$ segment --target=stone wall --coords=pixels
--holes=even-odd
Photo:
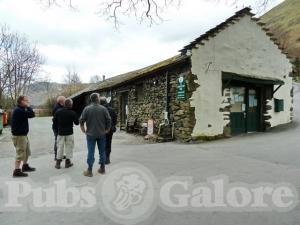
[[[176,74],[170,76],[170,89],[169,93],[170,97],[170,121],[175,123],[174,125],[175,127],[174,132],[175,138],[184,142],[188,142],[192,140],[191,135],[196,122],[195,117],[195,111],[194,107],[191,107],[190,100],[192,94],[198,86],[195,82],[196,77],[191,73],[190,68],[185,68]],[[186,94],[186,101],[180,101],[176,99],[176,92],[177,80],[181,75],[185,80],[187,85]]]
[[[150,76],[145,79],[140,79],[130,83],[126,85],[121,86],[112,90],[112,104],[113,108],[117,111],[119,124],[120,126],[121,108],[120,103],[120,99],[121,95],[124,90],[128,91],[128,113],[127,118],[137,118],[137,124],[140,125],[143,123],[147,123],[148,119],[154,119],[155,125],[155,131],[157,131],[159,124],[163,121],[165,108],[166,108],[166,79],[164,74],[159,74]],[[137,86],[143,85],[143,98],[138,100],[137,91]]]
[[[165,123],[164,113],[167,109],[169,113],[169,126],[161,126],[161,133],[165,133],[164,128],[170,136],[172,131],[172,125],[174,125],[174,138],[178,140],[186,142],[191,140],[191,135],[195,122],[194,108],[191,107],[190,102],[190,98],[197,87],[197,85],[194,81],[196,76],[192,75],[190,69],[190,62],[186,62],[177,65],[170,68],[131,82],[112,89],[112,107],[118,112],[119,124],[120,125],[121,108],[120,103],[120,97],[123,91],[128,91],[128,118],[136,118],[138,125],[145,123],[150,119],[154,119],[154,133],[157,134],[161,123]],[[178,78],[182,76],[185,80],[187,85],[187,93],[185,101],[178,101],[176,98],[176,87]],[[137,86],[143,85],[144,95],[142,100],[137,98]]]
[[[112,101],[111,104],[118,115],[118,124],[120,127],[121,110],[120,99],[123,92],[128,92],[128,113],[127,118],[133,118],[137,119],[138,127],[145,123],[150,119],[154,119],[154,133],[157,134],[161,123],[165,123],[164,112],[167,110],[169,114],[169,125],[161,126],[160,133],[171,137],[172,130],[172,126],[174,126],[174,139],[185,142],[192,141],[191,134],[195,125],[195,111],[193,107],[191,107],[190,98],[199,85],[195,83],[196,76],[191,73],[191,68],[189,60],[173,66],[155,73],[148,75],[144,77],[110,89],[111,90],[97,91],[102,96],[111,97]],[[177,82],[180,77],[183,77],[186,83],[186,100],[180,101],[176,99]],[[138,95],[137,87],[141,85],[143,86],[143,98],[138,98],[137,93]],[[88,94],[85,99],[86,104],[88,104]]]
[[[223,136],[225,137],[229,137],[231,136],[230,121],[231,103],[231,99],[233,98],[232,93],[233,95],[231,88],[230,87],[224,88],[223,93],[221,105],[219,112],[223,113],[223,122],[224,120],[223,127]]]

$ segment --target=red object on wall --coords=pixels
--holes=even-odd
[[[2,116],[3,120],[3,126],[4,126],[8,125],[8,115],[5,111],[3,114],[3,118]]]

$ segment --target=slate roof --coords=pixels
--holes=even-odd
[[[185,61],[190,58],[188,57],[190,56],[182,55],[177,55],[175,56],[160,62],[144,68],[130,72],[119,75],[109,78],[105,80],[92,85],[78,92],[71,96],[69,97],[73,99],[85,93],[89,93],[98,90],[102,90],[109,89],[113,87],[118,86],[131,81],[134,80],[141,78],[157,71],[168,67]]]

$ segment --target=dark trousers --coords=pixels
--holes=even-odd
[[[57,136],[58,136],[57,132],[53,131],[54,133],[55,142],[54,143],[54,154],[56,160],[57,158]]]
[[[109,158],[111,153],[111,149],[112,143],[113,132],[111,130],[110,132],[106,134],[106,148],[105,146],[106,157]]]

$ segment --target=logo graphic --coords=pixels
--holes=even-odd
[[[135,224],[146,220],[154,211],[158,204],[156,187],[157,187],[155,178],[148,169],[139,164],[133,163],[121,163],[111,168],[109,173],[105,177],[98,185],[99,186],[98,199],[101,203],[100,206],[105,215],[114,221],[121,224]]]
[[[116,198],[113,202],[113,203],[117,210],[121,212],[129,210],[132,212],[132,208],[134,205],[138,205],[142,202],[146,187],[146,183],[142,178],[140,174],[134,173],[136,174],[130,174],[122,176],[123,177],[119,180],[121,181],[116,180],[116,188],[118,192],[118,194]]]

